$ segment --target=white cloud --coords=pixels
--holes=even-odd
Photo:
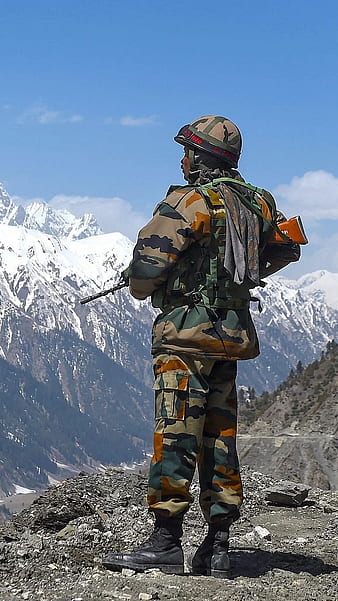
[[[41,125],[45,125],[57,123],[77,123],[83,120],[82,116],[78,114],[66,115],[62,112],[57,110],[50,110],[47,106],[40,104],[36,104],[26,109],[17,119],[18,124],[23,124],[27,122],[34,122]]]
[[[75,114],[67,118],[65,122],[76,123],[83,121],[83,116],[79,114]]]
[[[324,269],[334,273],[338,273],[338,234],[325,237],[326,236],[321,237],[310,234],[309,239],[309,244],[303,247],[301,251],[301,258],[298,263],[290,264],[286,271],[291,275],[288,277],[299,277],[305,273],[311,273],[315,271]],[[280,271],[280,275],[284,275],[284,271]]]
[[[310,171],[299,177],[295,176],[289,184],[281,184],[274,189],[273,193],[282,209],[286,204],[288,214],[299,214],[313,220],[328,219],[333,220],[338,219],[338,179],[330,173],[322,170]]]
[[[51,206],[57,209],[66,209],[78,217],[82,216],[85,213],[92,213],[95,217],[101,228],[105,233],[114,232],[119,232],[125,235],[132,240],[135,240],[139,230],[150,218],[136,211],[128,201],[118,197],[109,198],[105,197],[75,196],[60,195],[56,195],[47,203]]]
[[[287,216],[301,215],[309,241],[309,244],[302,248],[302,257],[300,262],[289,267],[287,271],[298,277],[303,273],[310,272],[321,269],[326,269],[333,272],[338,272],[338,214],[338,178],[332,174],[323,170],[308,172],[301,176],[294,176],[289,184],[283,184],[276,187],[273,191],[278,206]]]
[[[315,251],[316,255],[316,261],[319,266],[325,265],[325,268],[333,272],[338,272],[338,233],[325,239],[325,237],[318,246],[318,250]]]
[[[121,118],[120,120],[120,124],[124,126],[133,127],[140,127],[148,125],[156,125],[160,122],[158,122],[158,118],[155,114],[147,117],[140,117],[126,116]]]
[[[59,120],[60,118],[60,112],[58,111],[47,110],[46,108],[41,107],[31,114],[32,117],[36,117],[36,121],[40,124],[44,125],[47,124],[52,123]]]
[[[83,216],[84,213],[88,213],[93,214],[104,233],[119,232],[125,235],[133,241],[136,240],[137,234],[143,225],[149,220],[149,216],[146,216],[134,210],[132,206],[128,201],[118,197],[110,197],[73,196],[58,194],[47,201],[41,198],[34,198],[26,199],[16,196],[12,196],[13,202],[26,206],[31,203],[36,202],[41,203],[45,202],[54,209],[63,210],[67,210],[78,218]]]

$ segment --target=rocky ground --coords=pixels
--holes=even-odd
[[[187,564],[185,576],[165,575],[155,569],[143,575],[126,569],[121,573],[109,572],[102,567],[101,558],[109,550],[129,550],[143,540],[152,529],[152,518],[148,515],[145,503],[146,480],[143,476],[112,469],[103,474],[83,474],[49,489],[28,508],[0,527],[0,600],[69,601],[110,600],[133,601],[168,600],[197,601],[229,599],[236,601],[256,600],[263,601],[335,601],[338,595],[338,493],[313,489],[300,507],[277,506],[265,501],[265,489],[278,483],[271,478],[244,468],[243,475],[246,497],[241,519],[233,526],[230,550],[233,575],[231,580],[189,576],[189,560],[206,532],[197,503],[190,509],[185,522],[184,547]]]

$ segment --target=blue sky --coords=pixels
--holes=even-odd
[[[338,180],[337,143],[338,3],[333,0],[318,2],[301,0],[288,4],[271,0],[239,1],[235,3],[167,0],[68,0],[48,1],[4,0],[1,4],[0,27],[1,86],[0,119],[1,127],[0,178],[11,195],[24,201],[39,198],[75,213],[94,212],[105,231],[119,230],[133,238],[171,183],[183,183],[179,165],[182,148],[171,140],[182,125],[204,114],[221,114],[235,121],[242,131],[244,145],[240,167],[245,179],[274,192],[281,208],[288,215],[301,214],[311,242],[304,250],[302,263],[286,272],[293,277],[322,268],[338,272]]]

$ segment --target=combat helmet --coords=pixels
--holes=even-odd
[[[208,115],[210,116],[203,116],[182,127],[174,138],[175,141],[185,146],[196,148],[202,151],[215,156],[220,160],[235,168],[238,166],[238,161],[240,156],[242,145],[241,133],[235,124],[230,120],[220,116]]]

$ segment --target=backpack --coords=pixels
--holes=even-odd
[[[187,304],[201,304],[209,310],[222,309],[245,309],[253,298],[250,293],[252,286],[247,283],[239,284],[231,282],[224,268],[224,263],[226,216],[224,201],[217,185],[223,181],[248,209],[257,215],[260,220],[259,273],[260,279],[278,271],[291,262],[299,260],[301,247],[277,226],[277,211],[274,199],[267,191],[231,178],[218,178],[207,184],[192,187],[202,195],[210,212],[212,237],[214,241],[210,246],[203,247],[196,240],[183,254],[170,272],[165,284],[153,293],[152,300],[153,306],[163,310],[168,306],[172,307]],[[263,201],[268,206],[272,219],[265,217],[262,210]],[[172,186],[167,193],[174,191]],[[262,280],[260,286],[266,285]]]
[[[277,224],[277,211],[275,202],[273,196],[265,190],[254,186],[245,182],[235,179],[223,177],[212,181],[199,187],[204,197],[207,201],[209,208],[213,211],[212,205],[209,200],[209,191],[218,186],[217,183],[225,183],[236,196],[247,208],[258,216],[261,222],[262,228],[262,233],[260,247],[260,255],[259,268],[261,278],[266,277],[286,267],[289,263],[298,261],[300,257],[300,244],[306,244],[308,241],[304,232],[300,217],[296,217],[282,223]],[[272,219],[267,219],[262,213],[262,200],[268,205]],[[292,224],[292,228],[285,225],[286,224]]]

